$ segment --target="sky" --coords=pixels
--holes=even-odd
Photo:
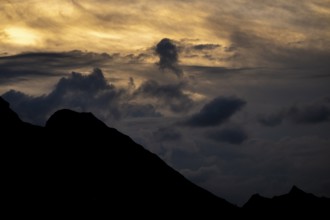
[[[43,126],[48,117],[57,110],[63,108],[91,112],[111,127],[115,127],[157,155],[190,180],[234,204],[243,205],[254,192],[269,197],[288,192],[293,185],[320,196],[330,197],[330,38],[330,0],[203,0],[170,0],[164,1],[142,0],[124,0],[120,1],[104,0],[0,0],[0,93],[23,120]]]

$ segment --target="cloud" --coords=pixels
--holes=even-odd
[[[176,42],[178,50],[180,53],[180,61],[182,61],[183,65],[196,65],[214,67],[224,67],[229,66],[226,64],[226,60],[229,59],[235,55],[235,52],[230,55],[226,47],[224,47],[217,42],[222,42],[218,40],[213,40],[209,43],[205,43],[205,40],[197,39],[188,39],[184,38]]]
[[[123,118],[134,118],[153,117],[160,117],[163,115],[157,111],[155,107],[151,104],[141,104],[135,103],[131,104],[129,103],[125,103],[120,106],[121,114]]]
[[[223,142],[233,144],[240,144],[244,142],[248,137],[247,133],[241,128],[239,127],[227,127],[229,128],[225,128],[218,130],[214,130],[208,131],[205,135],[206,137],[211,139],[217,142]]]
[[[209,28],[220,38],[224,38],[229,42],[226,46],[232,46],[239,55],[232,60],[228,60],[227,64],[237,66],[255,66],[273,66],[303,68],[311,67],[326,68],[329,70],[329,62],[327,62],[330,56],[329,50],[330,46],[330,42],[328,37],[329,31],[325,28],[327,19],[329,21],[329,14],[322,10],[330,5],[316,0],[306,1],[298,6],[295,3],[281,0],[269,2],[259,0],[250,2],[239,0],[233,1],[224,1],[221,7],[215,7],[208,19]],[[282,14],[275,19],[274,14]],[[249,10],[244,10],[244,8],[249,8]]]
[[[193,49],[198,50],[211,50],[221,47],[221,45],[217,44],[197,44],[199,45],[195,45],[194,44]]]
[[[317,105],[310,105],[299,107],[292,107],[288,110],[287,115],[287,116],[291,122],[298,124],[312,124],[319,123],[327,121],[329,121],[330,117],[330,107],[325,105],[319,104]]]
[[[159,56],[159,60],[158,64],[160,69],[163,70],[168,69],[172,71],[178,76],[176,77],[182,77],[183,73],[178,64],[179,60],[178,59],[178,50],[176,46],[173,41],[167,38],[164,38],[157,44],[155,50],[158,56]]]
[[[129,54],[124,57],[125,58],[127,59],[129,63],[140,63],[144,62],[148,59],[152,57],[152,56],[151,52],[150,55],[148,52],[150,51],[146,51],[141,53],[136,54],[132,53],[133,54]]]
[[[85,67],[97,66],[101,66],[106,63],[112,60],[114,58],[112,56],[106,53],[102,53],[84,52],[77,50],[66,52],[37,52],[23,53],[15,55],[10,56],[0,57],[0,83],[12,78],[19,77],[35,76],[64,75],[70,69],[77,69]]]
[[[192,99],[188,95],[183,92],[183,88],[185,87],[185,83],[181,82],[176,84],[167,84],[161,85],[156,81],[152,80],[148,80],[143,82],[139,88],[135,92],[136,96],[148,97],[156,99],[159,104],[164,107],[169,109],[173,112],[177,113],[186,112],[190,110],[194,103]]]
[[[199,45],[206,45],[210,42],[215,45],[220,43],[224,49],[236,47],[237,56],[223,62],[227,66],[262,66],[268,63],[300,66],[296,64],[307,65],[317,64],[330,67],[326,62],[329,55],[329,33],[328,26],[329,14],[327,10],[329,3],[325,1],[315,0],[309,0],[297,6],[294,2],[278,0],[270,2],[258,0],[248,2],[244,0],[221,0],[221,4],[217,1],[209,0],[201,1],[185,1],[169,0],[163,3],[147,1],[97,1],[91,2],[87,0],[73,1],[60,0],[52,2],[40,2],[36,4],[29,1],[3,1],[0,10],[1,25],[0,44],[5,52],[37,50],[70,50],[78,48],[88,48],[94,51],[106,51],[110,48],[114,51],[127,51],[133,48],[147,48],[151,40],[155,41],[165,35],[172,39],[181,39],[193,36],[200,40]],[[32,45],[21,45],[27,40],[19,36],[15,38],[15,34],[8,31],[11,27],[20,28],[28,33],[32,33],[37,39]],[[167,19],[170,11],[172,19]],[[185,19],[187,14],[191,15],[189,19]],[[221,58],[230,58],[222,54]],[[57,33],[56,39],[52,33]],[[84,16],[84,23],[80,18]],[[96,45],[90,42],[98,42]],[[182,63],[186,62],[182,59]]]
[[[271,127],[276,126],[281,124],[284,118],[283,112],[277,112],[279,113],[275,113],[266,115],[260,115],[258,118],[259,123],[261,123],[263,125]]]
[[[157,142],[158,141],[161,142],[176,141],[180,140],[182,138],[182,134],[176,129],[173,127],[161,127],[157,129],[157,130],[153,132],[153,136]]]
[[[183,124],[184,125],[195,127],[199,127],[216,126],[221,124],[228,120],[231,116],[240,110],[247,102],[239,98],[233,97],[225,97],[219,96],[208,103],[197,113],[189,117]]]
[[[328,101],[328,97],[323,99],[315,102],[311,104],[298,105],[292,106],[288,108],[283,109],[278,112],[272,113],[267,115],[263,115],[259,116],[258,120],[262,125],[267,126],[274,126],[281,125],[282,121],[286,120],[294,124],[315,124],[330,121],[330,102]]]
[[[159,117],[162,115],[150,104],[145,105],[140,103],[132,102],[129,92],[125,89],[121,89],[117,88],[113,85],[108,83],[100,69],[94,69],[92,73],[88,75],[84,75],[74,72],[67,78],[61,78],[53,90],[53,91],[46,95],[34,97],[14,90],[9,91],[3,94],[3,98],[10,102],[13,109],[25,120],[38,124],[43,124],[48,117],[55,111],[59,109],[66,108],[78,111],[93,112],[98,117],[105,121],[113,120],[117,120],[123,117]]]

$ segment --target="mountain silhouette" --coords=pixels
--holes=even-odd
[[[13,215],[22,213],[26,216],[44,215],[48,217],[68,215],[78,217],[109,217],[119,215],[123,217],[132,215],[138,217],[156,218],[181,216],[188,217],[204,216],[209,217],[223,214],[238,213],[239,208],[205,190],[189,181],[179,173],[170,167],[157,156],[136,143],[132,139],[116,130],[107,126],[90,113],[79,113],[69,110],[59,110],[51,116],[44,127],[35,126],[20,120],[17,114],[10,109],[8,103],[0,97],[1,144],[5,172],[2,177],[3,200],[7,206],[3,207]]]
[[[143,217],[149,219],[184,217],[182,218],[222,219],[248,217],[260,219],[278,218],[288,216],[317,218],[329,216],[330,204],[330,199],[307,193],[294,186],[288,194],[267,198],[255,193],[242,208],[236,206],[216,196],[191,182],[164,162],[160,158],[115,129],[109,127],[90,113],[80,113],[65,109],[57,111],[49,118],[44,127],[33,125],[22,121],[16,113],[10,109],[9,103],[0,97],[0,133],[1,155],[3,167],[1,196],[4,213],[13,217],[69,217],[108,218]]]
[[[253,195],[249,200],[243,207],[244,212],[252,217],[264,217],[272,215],[273,216],[268,218],[279,217],[283,217],[287,215],[298,217],[310,217],[314,219],[330,217],[329,213],[330,203],[330,199],[323,197],[318,197],[312,194],[307,193],[295,186],[293,186],[289,193],[271,198],[262,197],[258,194]]]

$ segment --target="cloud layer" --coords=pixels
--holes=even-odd
[[[34,52],[17,54],[12,56],[6,56],[0,57],[0,83],[3,83],[8,80],[19,77],[36,76],[42,77],[60,75],[65,75],[69,70],[76,69],[80,69],[92,66],[101,66],[106,63],[112,61],[115,57],[105,53],[100,54],[91,52],[84,52],[77,50],[73,51],[65,52]]]
[[[81,49],[101,52],[123,52],[130,53],[134,50],[143,50],[149,47],[151,42],[156,43],[166,35],[169,39],[183,40],[195,43],[194,50],[204,51],[205,56],[193,57],[182,57],[181,63],[186,64],[193,60],[202,64],[208,64],[234,67],[270,65],[274,66],[309,67],[320,67],[329,69],[328,59],[330,45],[328,23],[330,16],[329,9],[330,5],[327,1],[313,0],[304,0],[298,5],[292,2],[281,0],[276,0],[271,2],[259,0],[251,2],[244,0],[225,0],[187,1],[169,0],[165,2],[141,1],[110,1],[96,0],[92,2],[88,0],[74,1],[59,0],[55,2],[44,2],[37,0],[15,1],[11,0],[2,3],[0,9],[0,19],[4,22],[0,23],[0,45],[2,49],[1,53],[17,53],[25,51],[48,50],[57,51]],[[171,60],[162,59],[160,65],[171,63],[176,60],[174,55]],[[169,42],[163,41],[162,45],[169,50]]]

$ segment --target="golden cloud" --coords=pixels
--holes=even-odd
[[[329,50],[330,46],[329,38],[330,34],[329,22],[330,18],[330,1],[310,0],[300,1],[298,5],[291,1],[277,0],[271,1],[223,0],[187,1],[169,0],[164,2],[147,0],[139,1],[126,0],[122,1],[88,0],[72,1],[62,0],[52,1],[34,0],[18,1],[8,0],[0,6],[1,31],[0,36],[1,41],[0,46],[7,52],[19,52],[27,50],[65,51],[77,49],[101,52],[129,52],[148,48],[165,37],[177,40],[188,39],[197,39],[198,43],[210,43],[222,45],[223,49],[205,55],[193,58],[182,57],[181,62],[186,64],[194,62],[216,65],[234,64],[235,58],[238,62],[255,64],[260,59],[257,55],[244,61],[235,57],[248,57],[247,52],[261,53],[260,47],[270,46],[264,49],[274,52],[280,48],[296,48],[324,50]],[[229,48],[239,48],[236,52],[227,53]]]

